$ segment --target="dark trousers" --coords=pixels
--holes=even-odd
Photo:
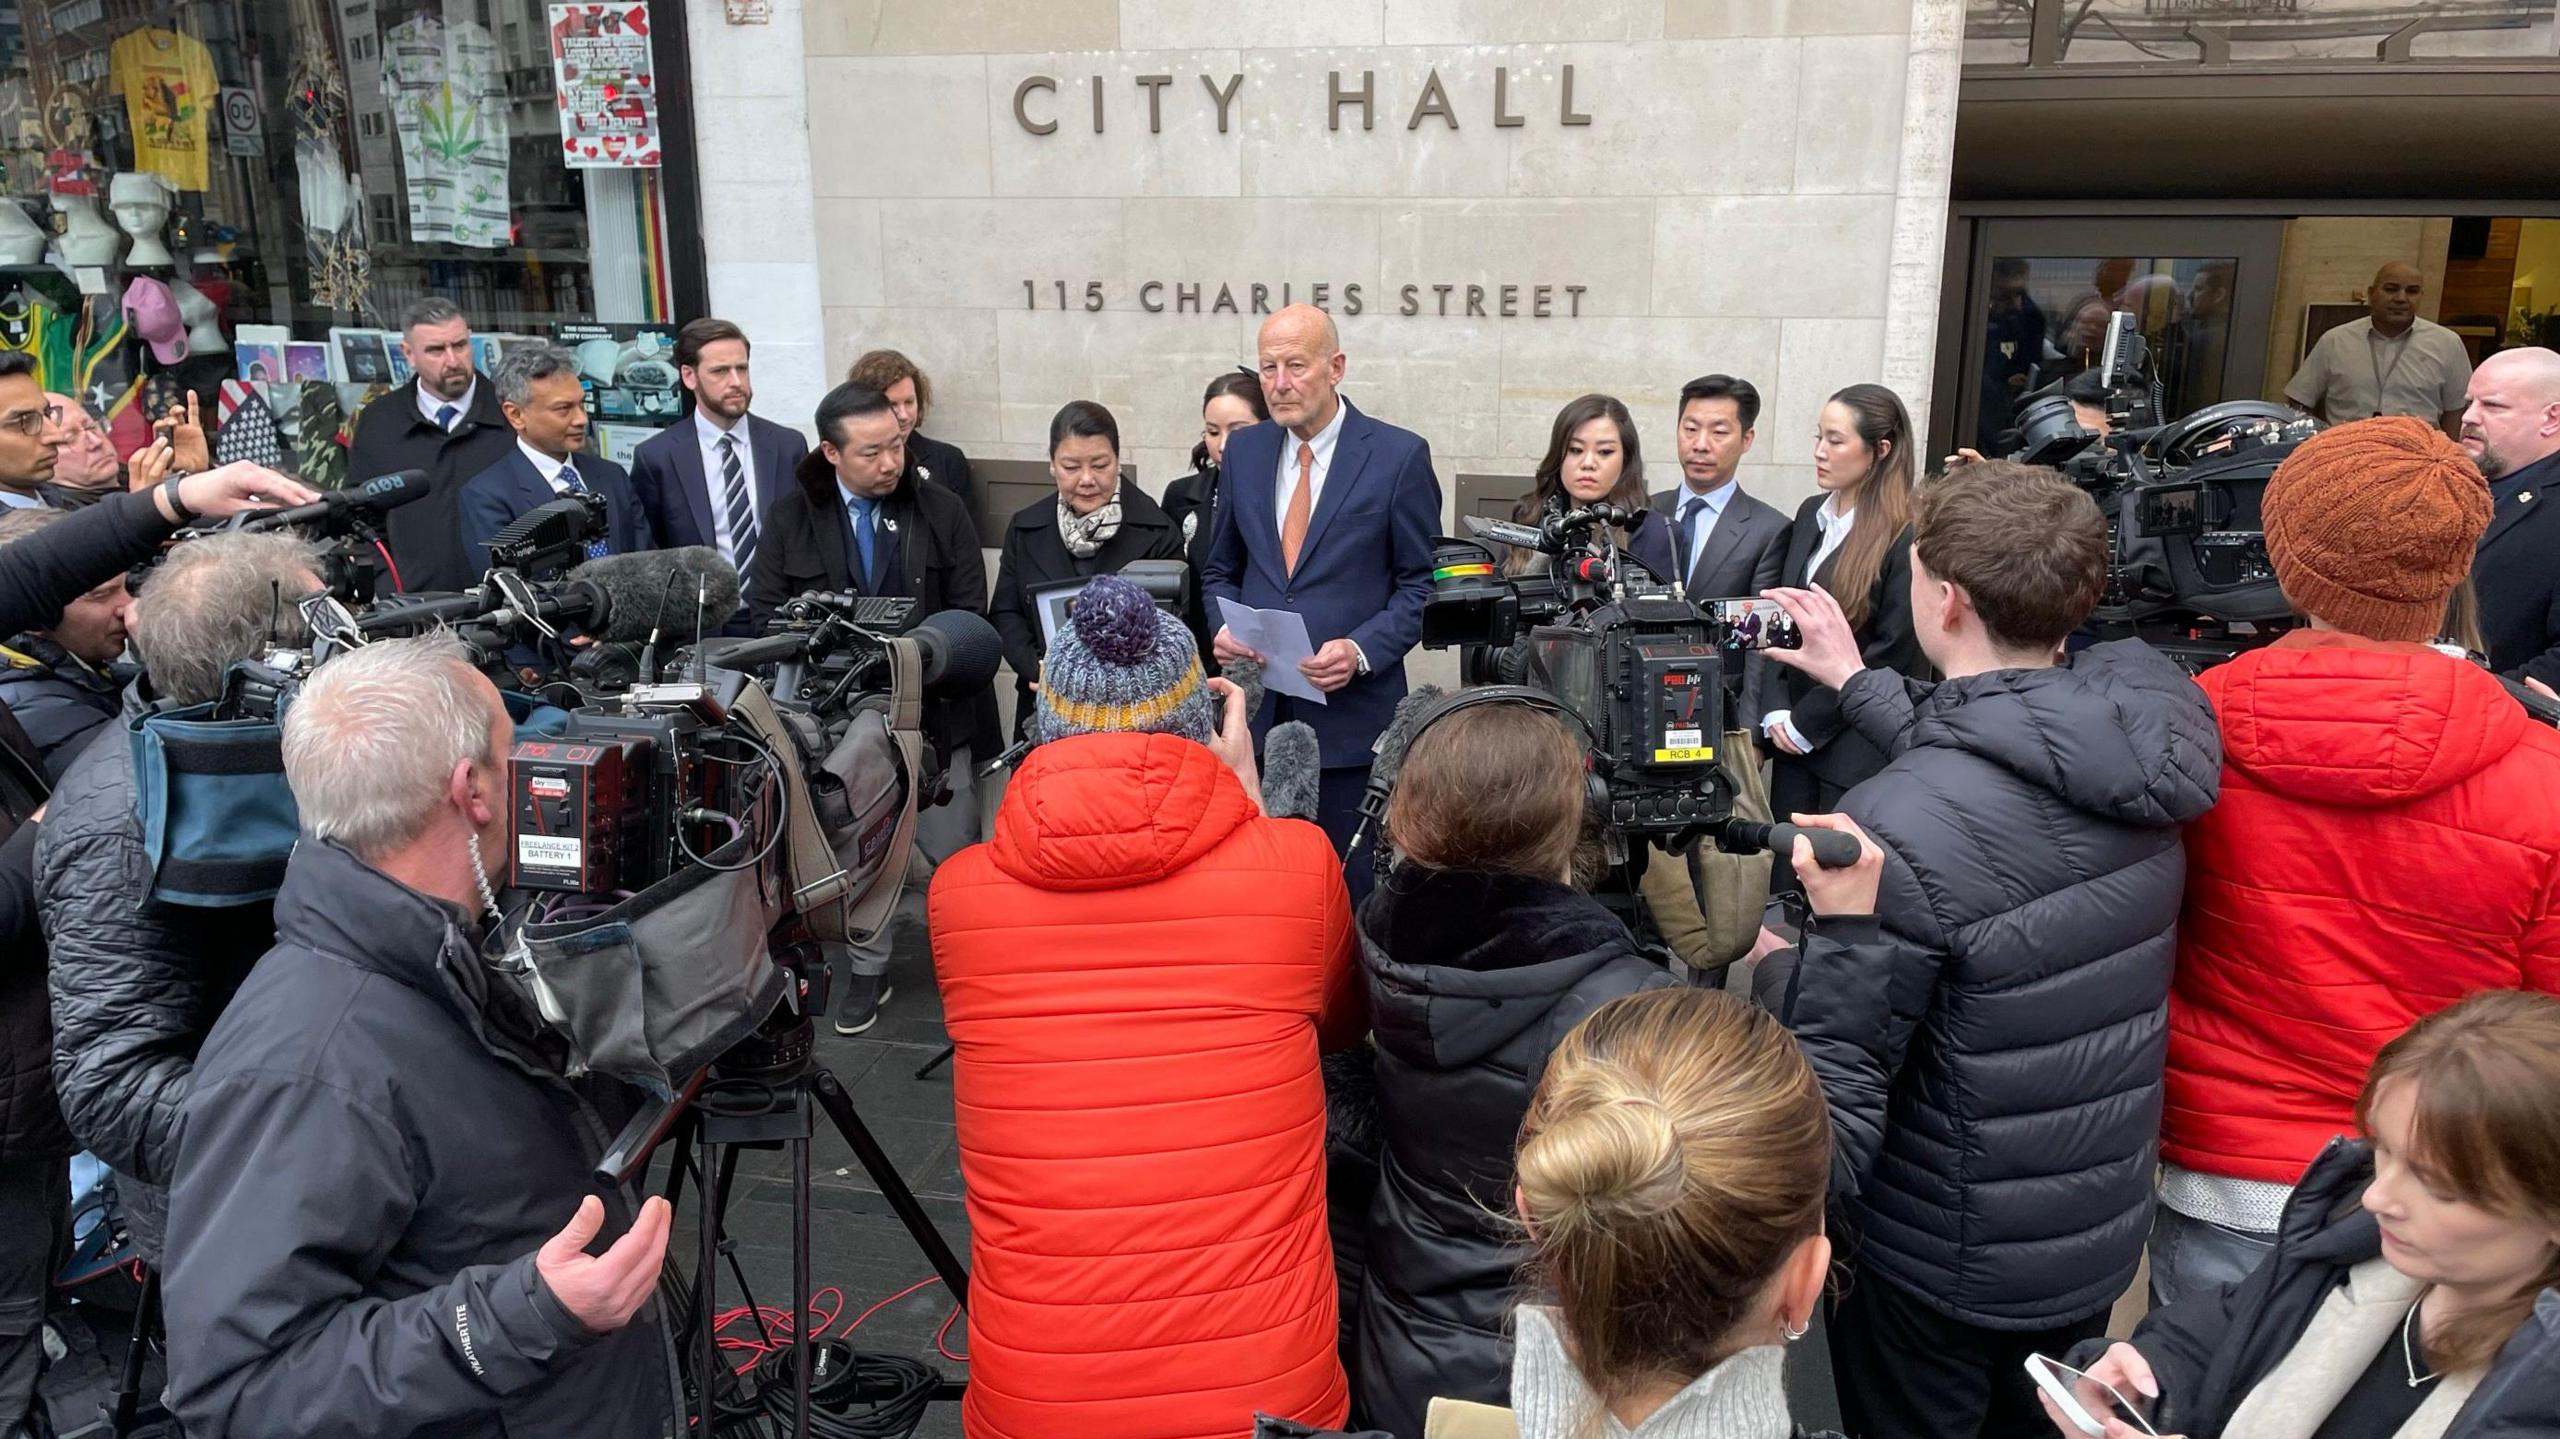
[[[33,1405],[44,1356],[42,1329],[51,1282],[70,1242],[70,1188],[68,1159],[52,1157],[0,1161],[0,1432],[23,1420]]]
[[[1831,1351],[1846,1433],[1858,1439],[2049,1439],[2054,1430],[2023,1367],[2030,1353],[2062,1358],[2074,1344],[2106,1334],[2108,1314],[2104,1311],[2072,1324],[2037,1331],[1981,1328],[1952,1318],[1870,1272],[1852,1273],[1832,1313]]]

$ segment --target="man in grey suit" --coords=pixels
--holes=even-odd
[[[1742,490],[1737,477],[1739,463],[1752,446],[1762,398],[1750,381],[1712,373],[1684,385],[1678,415],[1677,446],[1682,486],[1651,495],[1651,509],[1670,518],[1686,595],[1693,600],[1757,596],[1778,583],[1789,543],[1790,518]],[[1743,691],[1746,671],[1755,677],[1761,662],[1755,655],[1743,669],[1726,674],[1729,692]]]

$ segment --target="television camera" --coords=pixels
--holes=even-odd
[[[381,525],[387,511],[425,499],[433,488],[426,470],[411,469],[380,476],[345,489],[326,492],[318,502],[290,508],[245,512],[217,525],[192,527],[182,538],[218,533],[261,533],[293,529],[312,541],[318,550],[321,577],[330,591],[352,606],[371,602],[384,576],[396,574]]]
[[[1641,521],[1643,513],[1604,503],[1553,514],[1536,524],[1467,520],[1473,538],[1442,537],[1435,541],[1433,594],[1424,606],[1421,643],[1426,647],[1486,646],[1496,678],[1552,697],[1584,740],[1614,864],[1639,863],[1645,841],[1680,850],[1704,836],[1731,853],[1792,846],[1794,826],[1757,824],[1734,816],[1735,785],[1717,754],[1726,726],[1727,682],[1755,648],[1792,648],[1797,640],[1782,612],[1757,599],[1693,601],[1618,546],[1616,533]],[[1805,830],[1824,865],[1854,864],[1858,848],[1847,835]],[[1545,574],[1506,577],[1496,561],[1493,544],[1549,557]],[[1390,777],[1363,802],[1364,826],[1381,818]]]
[[[2028,397],[2018,410],[2011,459],[2055,468],[2091,494],[2107,517],[2110,531],[2110,581],[2090,626],[2099,638],[2141,638],[2196,671],[2272,639],[2298,623],[2274,578],[2260,521],[2260,501],[2278,463],[2317,428],[2317,422],[2284,406],[2251,400],[2224,402],[2162,422],[2162,388],[2134,315],[2119,311],[2111,317],[2098,365],[2083,375]],[[2105,407],[2105,433],[2082,423],[2074,404]]]

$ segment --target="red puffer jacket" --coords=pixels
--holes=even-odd
[[[2428,648],[2306,630],[2208,672],[2201,681],[2218,711],[2226,756],[2219,805],[2187,833],[2188,879],[2173,1000],[2162,1152],[2167,1161],[2211,1175],[2290,1184],[2333,1135],[2354,1132],[2354,1102],[2377,1051],[2419,1018],[2480,990],[2517,987],[2560,992],[2560,734],[2533,722],[2487,671]]]
[[[1314,824],[1263,818],[1234,776],[1204,746],[1170,735],[1108,734],[1058,740],[1035,749],[1009,784],[990,843],[966,849],[939,868],[930,890],[933,949],[955,1060],[957,1124],[973,1251],[965,1431],[978,1439],[1182,1439],[1249,1434],[1256,1410],[1330,1428],[1345,1420],[1348,1388],[1336,1353],[1337,1303],[1325,1212],[1324,1109],[1318,1034],[1348,1044],[1364,1030],[1353,927],[1339,862]]]

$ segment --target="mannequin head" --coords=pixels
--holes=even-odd
[[[131,265],[166,265],[174,263],[162,237],[175,195],[165,177],[149,172],[133,171],[114,175],[109,186],[109,204],[118,227],[134,241],[126,262]]]
[[[34,265],[42,262],[48,235],[15,199],[0,200],[0,265]]]
[[[100,214],[95,196],[55,192],[49,200],[59,219],[62,255],[65,263],[76,266],[101,266],[114,264],[124,251],[125,237]]]

